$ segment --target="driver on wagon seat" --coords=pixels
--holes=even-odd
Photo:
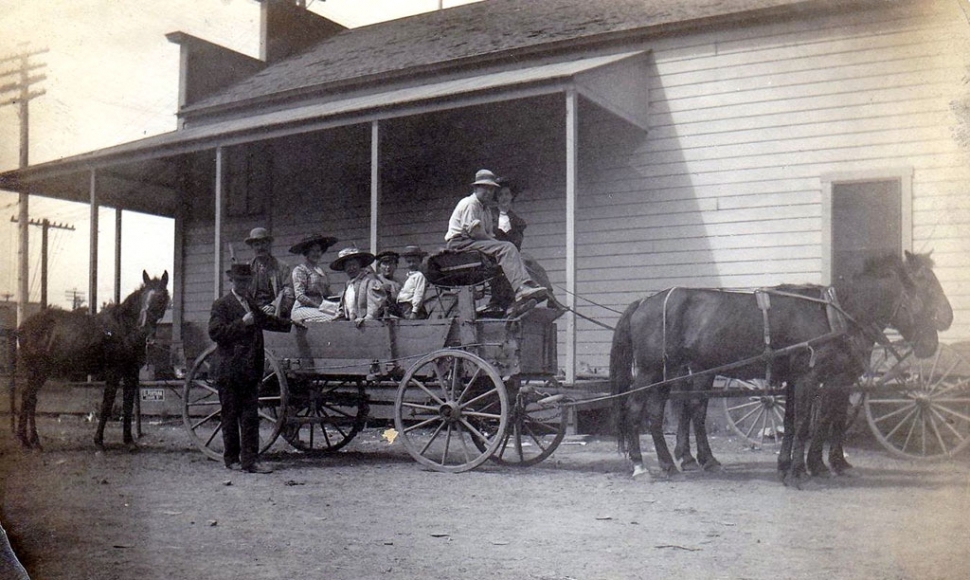
[[[459,201],[451,216],[445,238],[447,249],[457,251],[476,250],[494,258],[501,268],[511,287],[515,289],[515,304],[509,308],[509,313],[529,308],[530,300],[537,301],[545,297],[546,289],[541,287],[532,280],[515,245],[511,242],[497,240],[494,235],[492,216],[488,206],[500,186],[494,173],[486,169],[481,169],[476,174],[472,193]]]

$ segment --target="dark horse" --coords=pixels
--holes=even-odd
[[[131,294],[120,304],[109,305],[94,316],[80,310],[68,311],[55,308],[47,309],[27,319],[18,330],[19,361],[23,366],[27,382],[21,401],[17,435],[23,446],[29,448],[40,448],[35,422],[37,393],[49,377],[63,377],[80,373],[102,376],[105,382],[104,394],[95,441],[97,447],[102,449],[105,424],[111,412],[119,383],[123,382],[123,417],[124,443],[131,451],[136,447],[131,432],[131,420],[138,383],[138,374],[146,359],[146,344],[168,305],[168,271],[160,279],[150,277],[143,271],[143,286]]]
[[[876,339],[875,331],[892,326],[916,347],[917,355],[928,356],[937,348],[937,307],[943,294],[938,282],[927,268],[921,279],[913,275],[924,258],[908,254],[906,263],[896,255],[869,261],[861,274],[836,289],[843,309],[854,321],[841,336],[824,340],[819,338],[833,335],[825,305],[788,294],[821,291],[821,287],[775,287],[767,311],[772,349],[781,349],[809,341],[814,344],[794,349],[771,363],[772,382],[787,384],[787,423],[778,467],[783,478],[799,479],[806,471],[804,455],[813,399],[819,385],[847,375],[861,375],[865,354]],[[635,302],[622,314],[613,337],[610,369],[612,393],[617,394],[672,378],[742,361],[765,353],[763,311],[752,294],[710,289],[675,288]],[[668,384],[614,399],[614,416],[621,450],[627,449],[634,464],[634,476],[645,472],[639,442],[639,427],[645,410],[663,474],[677,471],[662,433],[662,417],[670,389]],[[741,379],[765,378],[766,363],[758,362],[723,373]],[[698,434],[698,458],[702,465],[717,465],[704,435]],[[693,388],[709,388],[713,375],[702,375],[685,381]],[[703,416],[694,415],[695,427],[703,424]]]

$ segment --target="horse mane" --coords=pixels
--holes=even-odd
[[[146,286],[143,283],[140,287],[130,294],[120,303],[109,303],[98,313],[104,316],[119,320],[130,317],[137,317],[140,311],[141,306],[140,301],[141,294],[145,291]]]
[[[907,252],[906,255],[907,262],[913,262],[916,266],[932,269],[935,267],[935,262],[931,257],[932,252],[918,253]]]

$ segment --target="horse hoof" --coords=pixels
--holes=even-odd
[[[125,448],[128,453],[136,453],[140,451],[140,448],[136,443],[132,442],[128,442],[126,443],[125,444]]]
[[[695,459],[691,457],[681,462],[681,471],[686,472],[691,472],[698,471],[702,468]]]
[[[706,472],[712,472],[714,473],[722,471],[722,464],[714,458],[712,458],[703,464],[703,470]]]
[[[632,476],[634,479],[646,476],[646,479],[650,479],[650,474],[648,470],[644,466],[640,465],[635,465],[632,474]]]
[[[831,477],[832,474],[829,468],[823,465],[820,466],[810,467],[809,472],[812,477],[826,478]]]
[[[836,475],[845,475],[849,471],[853,469],[853,466],[844,460],[839,461],[830,461],[831,467]]]

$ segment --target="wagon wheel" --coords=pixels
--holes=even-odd
[[[311,454],[326,454],[335,452],[345,446],[364,428],[369,410],[364,384],[358,380],[349,385],[345,382],[311,382],[293,387],[289,397],[289,408],[282,434],[285,440],[298,450]]]
[[[532,385],[524,385],[515,389],[516,395],[511,407],[510,426],[502,440],[501,445],[490,458],[498,463],[521,467],[535,465],[549,457],[558,447],[566,435],[567,426],[565,401],[562,395],[551,394],[539,387]],[[486,450],[482,442],[474,438],[475,445],[482,451]]]
[[[215,381],[210,372],[214,359],[216,346],[212,345],[197,358],[186,378],[183,390],[182,405],[183,424],[190,437],[203,453],[212,459],[223,460],[221,406]],[[286,407],[288,395],[286,379],[273,355],[266,350],[264,375],[259,386],[260,454],[270,448],[279,435],[282,427],[283,411]]]
[[[753,391],[751,395],[746,397],[723,398],[722,402],[729,427],[738,435],[754,445],[776,444],[781,442],[784,431],[785,395],[764,394],[766,383],[733,379],[729,382],[732,388],[740,388]]]
[[[442,350],[422,357],[409,368],[400,384],[395,402],[395,426],[408,452],[416,461],[437,471],[460,472],[472,469],[486,461],[500,446],[507,427],[510,412],[507,391],[502,379],[492,365],[474,354],[458,350]]]
[[[895,455],[907,458],[933,460],[951,457],[970,445],[970,362],[949,346],[941,345],[933,357],[918,360],[909,348],[902,347],[897,350],[898,355],[881,346],[874,349],[874,371],[868,382],[864,405],[869,426],[879,442]]]

